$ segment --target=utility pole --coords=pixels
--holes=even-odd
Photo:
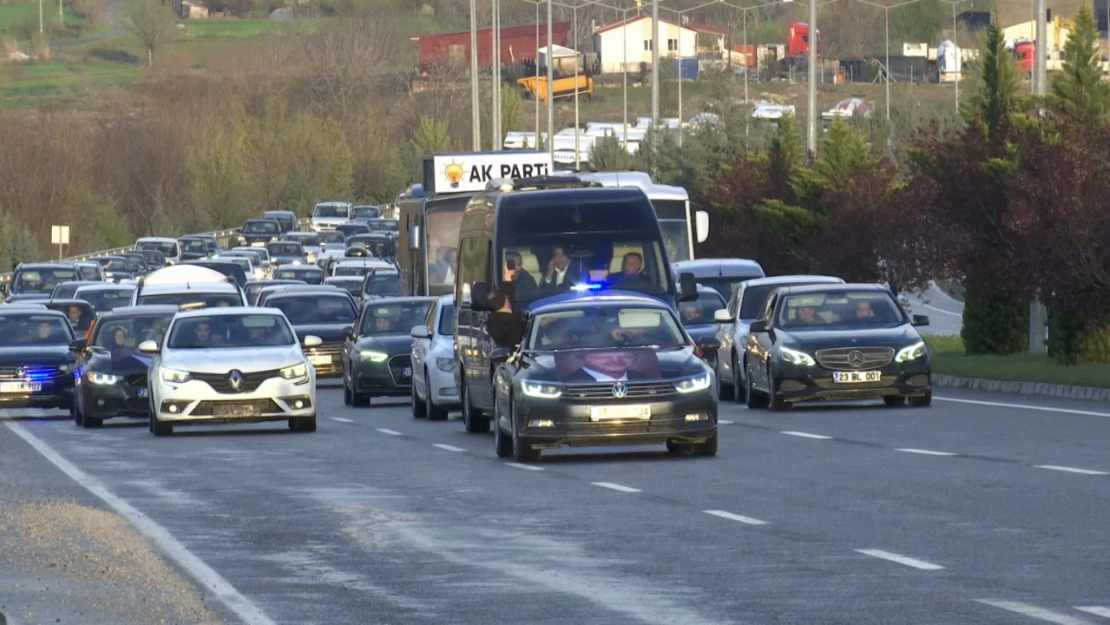
[[[809,13],[807,59],[808,71],[807,100],[807,149],[810,158],[815,158],[817,151],[817,102],[816,98],[817,80],[817,50],[818,44],[817,9],[818,0],[809,0]]]
[[[478,63],[478,47],[476,18],[476,0],[470,0],[469,6],[470,10],[470,57],[472,124],[472,149],[476,152],[481,150],[480,124],[480,105]]]
[[[657,134],[660,128],[659,124],[660,118],[660,95],[659,38],[659,0],[652,0],[652,79],[651,92],[652,102],[651,113],[652,119],[650,131],[652,138],[652,148],[656,147],[658,143]],[[653,157],[656,153],[652,151]]]
[[[40,36],[44,35],[44,23],[43,4],[43,0],[39,0],[39,28]]]
[[[1047,34],[1047,13],[1045,0],[1036,0],[1036,31],[1034,45],[1035,58],[1034,67],[1034,93],[1039,96],[1045,95],[1046,89],[1046,58],[1048,49]]]
[[[554,159],[554,146],[553,148],[554,128],[553,79],[553,58],[554,52],[553,48],[552,7],[552,0],[547,0],[547,50],[546,93],[548,107],[547,116],[547,145],[549,154],[552,160]]]
[[[501,98],[502,78],[501,33],[500,10],[500,0],[493,0],[494,42],[495,40],[494,57],[495,69],[493,75],[492,107],[492,124],[495,132],[491,148],[495,151],[501,151],[503,143]]]
[[[59,0],[58,6],[59,10],[59,26],[64,27],[64,19],[63,4],[63,0]]]

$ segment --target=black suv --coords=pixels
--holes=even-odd
[[[6,299],[8,303],[24,300],[48,300],[55,288],[59,283],[84,280],[79,267],[71,263],[21,263],[16,268],[7,289]]]
[[[283,235],[281,223],[273,219],[252,219],[245,222],[242,227],[238,229],[233,241],[237,241],[239,245],[248,246],[264,246],[270,242],[278,240]]]

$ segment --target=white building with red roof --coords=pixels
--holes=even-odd
[[[638,71],[641,63],[652,64],[652,20],[650,15],[638,15],[624,20],[594,27],[593,44],[599,58],[602,73],[618,73],[626,69],[630,72]],[[681,25],[676,21],[660,18],[659,23],[660,57],[696,58],[702,55],[710,54],[717,58],[725,48],[726,29],[715,26],[685,22]]]

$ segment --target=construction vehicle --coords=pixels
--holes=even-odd
[[[1049,41],[1046,64],[1046,71],[1059,71],[1062,67],[1060,52],[1064,46],[1070,33],[1074,31],[1075,26],[1072,20],[1057,15],[1052,17],[1046,33]],[[1034,70],[1037,46],[1035,40],[1019,39],[1012,42],[1007,42],[1007,46],[1012,50],[1013,57],[1018,63],[1022,71],[1031,74]]]
[[[556,77],[553,82],[554,88],[553,99],[571,98],[577,93],[590,99],[594,91],[594,78],[585,74],[578,74],[576,86],[576,76]],[[542,102],[547,102],[548,93],[547,76],[529,76],[516,81],[524,88],[526,97],[538,99]]]

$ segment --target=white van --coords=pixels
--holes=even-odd
[[[316,204],[311,219],[311,227],[313,231],[318,232],[322,230],[335,230],[336,226],[350,221],[353,216],[353,205],[348,202],[329,201]]]
[[[133,247],[137,250],[155,250],[161,252],[165,258],[167,265],[171,265],[181,262],[181,246],[177,239],[166,237],[142,237],[137,240]]]

